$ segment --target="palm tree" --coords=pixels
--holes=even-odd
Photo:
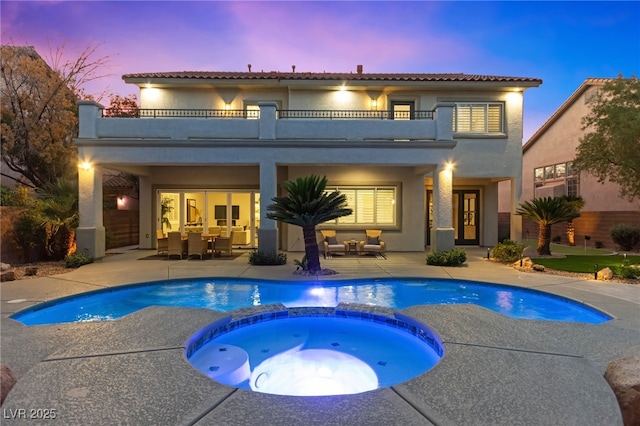
[[[561,197],[563,199],[568,203],[572,205],[578,214],[576,217],[579,217],[579,213],[584,206],[585,202],[581,196],[566,195]],[[573,219],[569,219],[567,222],[567,228],[566,232],[569,245],[571,246],[575,246],[575,232],[573,224]]]
[[[533,221],[539,225],[539,230],[537,248],[538,255],[550,255],[551,227],[553,224],[574,219],[580,215],[573,205],[562,198],[556,197],[545,197],[543,198],[534,198],[534,200],[522,202],[516,211],[516,214]]]
[[[47,254],[55,259],[61,259],[71,253],[75,250],[75,231],[79,224],[78,199],[78,186],[76,180],[59,179],[38,190],[38,198],[41,204],[42,212],[44,219],[43,226],[46,232],[47,237],[46,246]]]
[[[275,197],[271,200],[275,202],[267,207],[268,212],[266,217],[277,221],[302,227],[305,249],[305,253],[309,272],[316,273],[320,271],[320,265],[318,245],[316,237],[316,225],[341,217],[352,214],[352,209],[346,207],[346,196],[336,191],[329,193],[325,191],[327,180],[326,176],[321,178],[314,175],[300,177],[293,181],[288,181],[283,184],[288,193],[287,197]]]

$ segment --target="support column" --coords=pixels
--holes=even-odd
[[[434,214],[434,225],[431,231],[431,247],[432,251],[441,251],[453,249],[455,245],[455,237],[453,225],[453,197],[452,186],[453,174],[451,165],[439,165],[434,172],[433,180]]]
[[[514,214],[519,205],[522,194],[522,181],[521,176],[516,176],[511,179],[511,209],[510,232],[510,239],[517,242],[522,242],[522,216]]]
[[[272,200],[277,194],[277,167],[275,163],[260,163],[260,227],[258,231],[258,250],[264,253],[277,254],[278,246],[278,233],[276,221],[266,218],[267,206],[272,205]]]
[[[106,244],[105,235],[105,229],[103,225],[103,202],[102,179],[102,172],[101,168],[90,165],[85,165],[78,168],[79,190],[79,226],[76,231],[77,247],[77,253],[88,254],[95,259],[99,259],[105,257],[105,248]]]
[[[259,139],[263,139],[272,140],[276,139],[276,123],[277,103],[273,102],[259,102],[258,105],[260,109]]]

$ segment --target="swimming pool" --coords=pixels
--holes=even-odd
[[[581,303],[539,291],[512,286],[451,279],[405,278],[391,278],[301,282],[294,282],[236,278],[200,278],[161,281],[129,285],[94,291],[45,302],[15,313],[10,317],[27,325],[37,325],[70,322],[112,320],[150,306],[164,306],[206,308],[224,312],[245,307],[281,303],[287,307],[318,306],[336,306],[341,302],[368,304],[400,309],[416,305],[435,304],[474,304],[494,311],[512,318],[578,322],[598,324],[612,319],[607,314]]]

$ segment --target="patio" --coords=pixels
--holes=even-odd
[[[355,395],[324,397],[291,397],[253,393],[217,384],[199,373],[184,358],[184,344],[196,330],[228,314],[201,309],[151,307],[115,321],[26,327],[6,316],[35,303],[95,289],[170,278],[217,276],[294,280],[315,280],[319,278],[293,275],[293,259],[302,257],[302,253],[288,253],[288,265],[255,267],[248,264],[246,254],[232,260],[137,260],[154,254],[149,250],[130,250],[108,256],[104,260],[61,275],[2,283],[1,359],[20,379],[3,405],[3,424],[18,424],[25,420],[12,415],[20,410],[55,409],[56,420],[62,424],[187,424],[210,425],[319,424],[487,425],[510,424],[621,425],[621,420],[615,396],[602,376],[609,361],[640,351],[640,286],[598,282],[537,273],[525,273],[485,260],[486,248],[470,248],[466,267],[452,268],[426,266],[424,253],[389,253],[386,259],[347,256],[321,260],[323,267],[337,270],[340,275],[318,277],[323,280],[365,277],[428,277],[465,279],[534,288],[593,305],[614,316],[612,321],[599,325],[510,319],[479,307],[468,305],[417,306],[400,311],[429,325],[443,340],[446,354],[435,367],[419,377],[396,386]]]

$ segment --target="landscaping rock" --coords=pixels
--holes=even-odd
[[[538,264],[534,264],[532,267],[532,269],[539,272],[543,272],[545,271],[545,267],[542,265]]]
[[[14,270],[13,269],[11,265],[7,263],[0,263],[0,282],[8,281],[12,281],[16,279]]]
[[[0,364],[0,406],[3,402],[10,391],[17,382],[17,379],[13,372],[4,364]]]
[[[513,267],[517,268],[528,269],[532,269],[533,267],[533,263],[530,257],[524,257],[522,260],[522,264],[521,266],[521,261],[519,260],[513,263]]]
[[[613,390],[619,403],[623,419],[624,426],[640,426],[640,354],[615,360],[609,363],[604,376],[607,381]]]
[[[611,280],[613,277],[613,273],[611,269],[607,267],[597,272],[597,279],[600,280]]]

